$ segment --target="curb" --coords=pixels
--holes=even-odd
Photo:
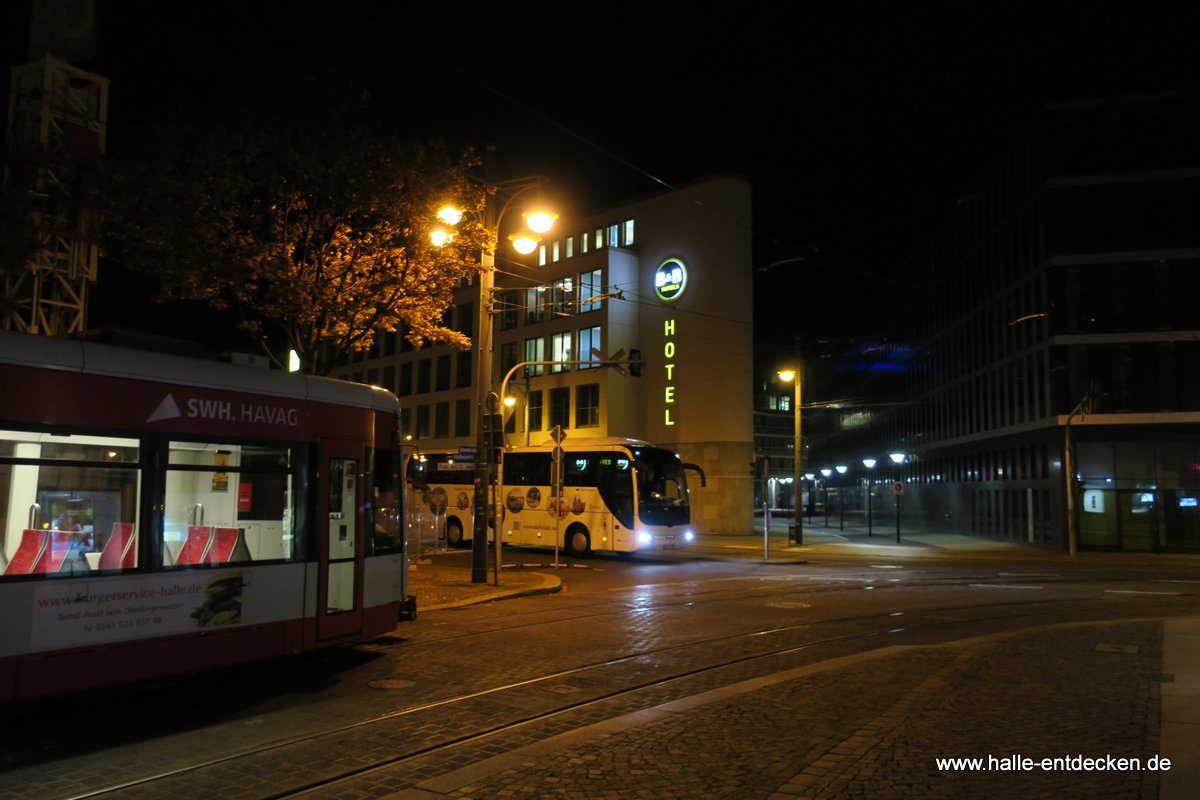
[[[418,611],[428,611],[461,607],[500,600],[533,595],[558,593],[562,588],[562,582],[557,576],[539,575],[541,583],[536,585],[510,589],[499,588],[494,592],[423,607]]]

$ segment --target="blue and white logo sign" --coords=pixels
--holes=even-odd
[[[654,276],[655,286],[655,292],[659,299],[665,302],[672,302],[678,299],[683,293],[687,284],[687,269],[684,263],[676,258],[668,258],[657,269]]]

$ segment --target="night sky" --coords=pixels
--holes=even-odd
[[[1200,87],[1200,61],[1189,24],[1138,4],[1136,13],[1106,14],[1103,6],[1075,2],[908,4],[900,11],[879,11],[880,4],[840,3],[835,12],[807,4],[695,5],[669,16],[654,3],[448,4],[444,12],[408,2],[205,2],[192,5],[127,0],[103,4],[100,55],[80,66],[111,78],[110,124],[170,109],[176,95],[222,92],[239,69],[266,68],[282,55],[295,67],[349,69],[380,99],[380,112],[401,136],[436,136],[457,144],[497,144],[499,177],[550,175],[566,210],[586,211],[717,173],[742,173],[754,182],[756,266],[799,255],[811,260],[773,270],[760,278],[760,296],[820,298],[799,323],[761,320],[767,334],[817,337],[849,317],[856,303],[836,304],[849,281],[857,292],[888,286],[884,280],[1045,102]],[[29,29],[18,2],[5,7],[7,67],[26,60],[17,31]]]

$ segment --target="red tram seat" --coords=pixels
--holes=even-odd
[[[66,562],[78,540],[78,531],[49,530],[46,545],[32,572],[42,574],[51,574],[70,570]]]
[[[4,570],[4,574],[33,574],[46,549],[49,538],[49,530],[25,529],[17,550]]]
[[[118,522],[113,525],[112,533],[102,549],[97,567],[102,570],[127,569],[136,567],[137,539],[133,523],[123,522]]]
[[[175,565],[192,565],[205,563],[209,549],[213,542],[212,528],[205,526],[189,526],[187,538],[175,560]]]
[[[213,542],[208,552],[206,559],[208,563],[226,563],[250,560],[250,554],[244,537],[243,529],[236,527],[215,527],[213,537]]]

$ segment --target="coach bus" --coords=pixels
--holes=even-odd
[[[497,494],[501,511],[502,542],[506,545],[562,548],[570,555],[581,556],[594,552],[630,553],[683,547],[693,541],[687,471],[698,471],[704,486],[704,475],[698,466],[683,463],[674,452],[640,440],[608,437],[566,440],[557,446],[552,440],[538,446],[514,448],[504,454]],[[561,495],[553,479],[555,449],[561,449]]]
[[[0,331],[0,701],[28,698],[211,668],[366,640],[392,631],[400,619],[416,616],[415,600],[407,595],[408,568],[403,526],[398,401],[384,389],[258,368],[121,348],[84,341]]]
[[[420,542],[422,547],[462,547],[471,540],[474,502],[474,462],[464,459],[456,450],[436,449],[408,453],[407,478],[408,496],[405,505],[410,544]]]

